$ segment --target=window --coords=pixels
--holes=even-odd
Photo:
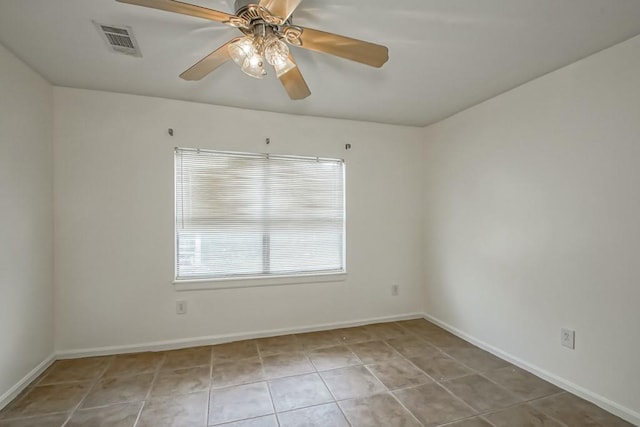
[[[344,273],[345,208],[344,203],[344,165],[342,160],[243,153],[235,153],[177,148],[175,154],[176,280],[200,280],[251,277],[289,276]]]

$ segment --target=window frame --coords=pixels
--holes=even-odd
[[[345,159],[263,153],[241,152],[194,148],[175,147],[173,151],[173,175],[174,195],[173,200],[174,214],[173,218],[174,228],[173,238],[174,256],[174,275],[172,283],[176,291],[186,291],[276,286],[312,283],[340,282],[347,280],[347,212],[346,163]],[[325,272],[319,271],[306,273],[302,272],[289,274],[235,275],[216,277],[192,278],[178,278],[178,265],[179,249],[178,230],[177,175],[176,170],[178,157],[176,154],[179,150],[184,151],[204,152],[227,155],[234,155],[273,158],[299,159],[308,161],[313,159],[318,160],[338,161],[342,163],[342,182],[343,214],[341,254],[342,258],[342,270]]]

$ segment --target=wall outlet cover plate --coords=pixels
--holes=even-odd
[[[561,342],[562,346],[572,349],[575,349],[575,332],[574,330],[564,329],[565,328],[561,329]]]

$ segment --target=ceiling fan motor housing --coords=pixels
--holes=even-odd
[[[246,8],[250,5],[258,6],[256,0],[236,0],[234,6],[236,14],[237,15]]]
[[[286,21],[282,22],[282,20],[277,17],[271,15],[270,11],[266,11],[266,9],[260,7],[257,0],[236,0],[234,6],[236,16],[245,20],[249,23],[249,34],[254,23],[264,23],[274,28],[274,29],[282,25],[292,25],[291,15]],[[242,28],[240,28],[243,32],[248,33]]]

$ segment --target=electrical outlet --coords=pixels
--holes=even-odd
[[[570,349],[575,349],[575,332],[574,330],[564,329],[565,328],[561,329],[561,345]]]
[[[393,284],[391,287],[391,295],[394,296],[398,296],[399,294],[399,285],[397,284]]]
[[[176,302],[176,314],[181,315],[183,315],[187,313],[187,302],[183,300]]]

